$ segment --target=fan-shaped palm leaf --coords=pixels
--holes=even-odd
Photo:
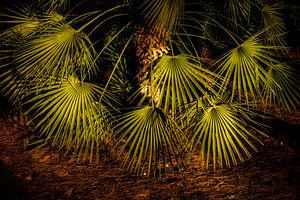
[[[109,139],[108,130],[109,132],[109,125],[106,120],[107,110],[103,104],[98,102],[97,101],[103,89],[96,85],[80,81],[74,77],[70,77],[67,79],[52,79],[52,83],[47,86],[45,86],[41,89],[33,87],[31,91],[28,92],[28,95],[36,95],[24,104],[31,107],[27,112],[33,116],[33,120],[37,121],[35,128],[40,134],[46,136],[45,141],[52,141],[53,144],[57,144],[61,147],[67,147],[67,149],[73,149],[79,153],[85,155],[90,154],[92,160],[93,153],[103,141]]]
[[[283,8],[278,4],[275,4],[271,6],[266,4],[265,3],[262,10],[262,14],[264,22],[265,27],[268,28],[266,32],[266,38],[269,43],[272,44],[280,46],[285,46],[286,44],[285,36],[286,34],[285,23],[282,17],[282,14],[278,11]]]
[[[271,51],[279,49],[279,47],[264,45],[262,45],[260,41],[257,37],[259,35],[255,35],[248,39],[241,44],[224,55],[218,62],[220,62],[219,69],[219,74],[224,76],[223,86],[227,86],[229,83],[232,84],[232,100],[233,100],[237,92],[240,103],[243,98],[249,103],[249,96],[253,100],[262,99],[262,94],[260,84],[266,85],[266,87],[270,87],[269,82],[267,79],[268,75],[265,69],[267,67],[272,67],[274,63],[280,63],[275,59],[275,55]]]
[[[24,9],[18,10],[8,10],[13,14],[2,14],[1,16],[9,19],[4,23],[14,24],[18,24],[6,30],[0,34],[1,48],[2,48],[1,53],[0,71],[1,69],[0,80],[1,90],[4,95],[9,99],[11,103],[18,107],[22,101],[25,92],[23,90],[27,88],[23,86],[29,83],[25,80],[22,74],[17,71],[14,65],[13,59],[15,50],[27,40],[34,36],[42,26],[62,21],[62,17],[56,13],[50,13],[46,14],[38,19],[36,15],[30,16],[31,11],[29,10],[30,8],[25,7]]]
[[[186,55],[178,55],[176,56],[163,56],[154,68],[151,79],[148,86],[147,95],[151,97],[158,107],[162,107],[165,112],[171,111],[174,116],[178,109],[186,104],[190,103],[204,95],[208,93],[212,93],[217,94],[213,88],[213,84],[218,85],[215,83],[216,75],[210,71],[202,67],[200,63],[190,58]]]
[[[181,164],[180,153],[185,147],[184,135],[173,121],[169,119],[169,117],[159,109],[151,106],[147,106],[125,113],[120,119],[120,121],[116,128],[118,152],[122,153],[125,152],[124,163],[129,168],[139,174],[148,174],[148,176],[156,173],[156,170],[163,170],[160,172],[167,171],[168,165],[172,168]]]
[[[216,168],[217,162],[222,168],[225,162],[226,167],[230,167],[231,163],[236,164],[240,161],[244,161],[244,156],[250,157],[249,147],[257,152],[257,150],[252,141],[253,139],[259,141],[259,140],[255,135],[256,133],[252,132],[253,130],[260,134],[264,134],[256,128],[260,126],[260,123],[255,121],[251,118],[252,113],[249,111],[236,104],[222,104],[203,107],[203,103],[202,106],[196,105],[196,111],[193,117],[189,130],[191,133],[191,141],[190,139],[191,148],[201,153],[201,161],[206,161],[206,165],[208,168],[211,158],[213,161],[214,168]]]
[[[14,26],[9,28],[0,34],[0,39],[2,44],[10,45],[14,45],[18,46],[18,42],[23,42],[38,31],[43,26],[51,24],[56,22],[63,21],[64,17],[60,15],[56,12],[54,10],[50,10],[43,12],[35,10],[35,8],[25,3],[22,7],[17,7],[13,9],[7,8],[7,13],[1,13],[0,15],[1,23],[9,24]]]
[[[148,24],[154,29],[158,31],[158,33],[164,33],[165,31],[172,32],[176,27],[180,21],[183,16],[184,5],[185,1],[183,0],[145,0],[143,5],[143,9],[144,9],[142,13],[147,23]]]
[[[87,73],[96,71],[96,66],[93,58],[94,56],[94,51],[91,43],[88,37],[83,33],[77,31],[68,25],[60,22],[48,28],[32,39],[19,46],[19,48],[15,51],[14,60],[16,66],[19,73],[27,77],[38,77],[46,75],[51,75],[63,77],[67,77],[78,70],[80,74],[84,77]]]
[[[6,30],[0,34],[0,39],[2,44],[6,44],[15,43],[18,41],[21,41],[33,33],[38,29],[39,25],[39,23],[36,17],[31,13],[30,8],[24,7],[25,8],[20,8],[16,10],[11,10],[9,9],[10,14],[0,14],[1,19],[1,23],[5,23],[14,24],[14,26]]]
[[[299,81],[299,77],[298,77],[296,72],[290,67],[286,65],[282,64],[276,64],[269,68],[268,73],[268,79],[267,79],[269,87],[265,87],[264,90],[264,96],[265,102],[266,102],[272,105],[276,105],[277,104],[282,105],[289,109],[294,108],[294,109],[298,106],[300,105],[300,98]]]

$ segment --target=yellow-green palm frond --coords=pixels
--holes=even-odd
[[[265,4],[262,9],[262,15],[264,23],[264,26],[267,28],[266,33],[266,38],[268,43],[275,45],[281,46],[285,46],[286,44],[286,38],[285,38],[287,31],[286,33],[285,23],[282,14],[278,11],[282,9],[282,7],[280,4],[276,4],[272,5]]]
[[[3,31],[0,35],[0,39],[2,44],[7,44],[12,43],[23,40],[27,37],[34,33],[38,28],[39,26],[39,22],[36,16],[31,13],[30,8],[24,7],[25,8],[14,9],[16,10],[8,9],[8,14],[1,13],[0,15],[1,23],[12,24],[13,26]]]
[[[94,84],[81,81],[75,77],[72,76],[65,79],[55,78],[48,80],[48,84],[41,88],[36,88],[34,83],[32,88],[26,93],[32,98],[23,104],[30,107],[27,112],[33,117],[33,121],[36,121],[35,130],[45,138],[45,142],[50,141],[61,148],[66,147],[67,150],[71,149],[78,153],[85,156],[90,155],[90,159],[92,160],[94,153],[98,151],[100,144],[109,140],[109,124],[107,120],[108,110],[103,104],[97,101],[103,91],[102,88]]]
[[[177,126],[175,122],[170,119],[163,111],[157,108],[149,106],[145,106],[126,113],[120,118],[119,123],[116,128],[117,145],[116,145],[121,157],[123,157],[123,164],[136,173],[140,175],[156,175],[161,173],[165,173],[173,170],[174,167],[179,167],[182,163],[180,156],[181,151],[186,148],[185,141],[185,136]]]
[[[216,104],[204,107],[202,106],[196,108],[197,112],[194,112],[194,114],[188,130],[191,134],[190,141],[191,147],[195,153],[200,153],[200,159],[208,168],[212,159],[214,168],[218,166],[223,168],[223,166],[230,167],[232,163],[235,165],[239,162],[243,162],[245,156],[249,158],[251,155],[250,149],[257,151],[257,149],[252,140],[260,141],[256,135],[256,134],[260,134],[264,135],[264,133],[254,127],[259,127],[261,123],[254,121],[251,117],[252,113],[240,106],[235,104]]]
[[[96,72],[96,67],[94,59],[95,52],[89,38],[83,33],[77,31],[67,24],[61,23],[57,23],[49,27],[36,37],[20,45],[15,52],[14,57],[14,63],[19,73],[26,77],[38,77],[46,75],[58,76],[63,77],[67,77],[73,73],[79,72],[83,77],[87,74]]]
[[[59,14],[54,10],[43,11],[39,10],[38,11],[33,7],[27,4],[11,9],[7,8],[5,13],[0,13],[0,22],[11,26],[0,34],[0,39],[2,42],[2,44],[14,44],[19,41],[20,42],[24,41],[38,32],[41,27],[47,25],[59,22],[64,20],[63,16]]]
[[[148,90],[144,93],[151,96],[152,100],[157,106],[162,108],[166,112],[171,112],[173,116],[179,111],[178,109],[189,103],[194,101],[204,95],[211,93],[217,94],[214,87],[218,86],[217,85],[216,80],[216,75],[210,71],[202,67],[200,63],[190,58],[186,55],[181,54],[176,56],[163,56],[159,61],[155,67],[151,75],[150,81],[148,86]]]
[[[222,57],[219,61],[219,74],[224,77],[223,86],[225,87],[231,84],[231,101],[237,96],[239,102],[245,101],[248,105],[249,103],[250,99],[254,101],[258,100],[262,100],[262,91],[260,85],[266,85],[266,87],[270,87],[267,79],[268,75],[266,69],[267,67],[271,67],[274,63],[281,63],[275,59],[275,55],[272,50],[276,50],[280,48],[279,47],[263,45],[257,37],[256,35],[245,41],[241,44],[231,50]]]
[[[264,98],[267,105],[278,105],[283,106],[289,109],[290,110],[291,108],[296,109],[300,104],[300,95],[299,82],[299,78],[296,71],[294,70],[289,66],[282,64],[277,64],[270,67],[269,66],[268,72],[268,76],[267,80],[270,87],[265,87],[263,91]]]
[[[10,44],[14,42],[20,41],[25,39],[35,32],[39,27],[39,23],[37,20],[33,19],[29,19],[27,20],[23,20],[25,21],[21,23],[16,25],[2,33],[0,34],[1,41],[3,41],[5,42],[1,44]]]
[[[12,70],[9,69],[0,74],[0,82],[1,90],[0,88],[1,93],[4,97],[8,99],[9,102],[15,106],[15,107],[20,108],[22,101],[26,96],[27,95],[23,95],[26,93],[26,87],[28,83],[27,81],[21,79],[23,78]],[[8,67],[6,66],[0,66],[0,70],[1,68],[2,67]]]
[[[181,20],[183,16],[184,7],[185,1],[183,0],[145,0],[143,6],[142,5],[143,10],[142,14],[147,24],[153,29],[158,31],[158,33],[165,33],[166,31],[170,33],[176,28],[178,24]]]

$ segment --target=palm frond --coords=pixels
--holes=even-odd
[[[14,25],[13,26],[5,30],[0,34],[0,38],[2,45],[8,45],[6,44],[16,43],[17,41],[21,41],[25,39],[32,34],[37,30],[39,26],[39,22],[36,16],[36,14],[32,14],[32,12],[29,7],[24,6],[23,8],[8,9],[9,14],[1,13],[0,15],[1,23],[10,24]]]
[[[108,114],[107,108],[101,103],[97,101],[103,90],[103,89],[96,85],[91,83],[83,82],[74,77],[70,77],[66,79],[53,78],[50,84],[41,88],[37,88],[33,87],[27,94],[33,97],[24,104],[30,107],[27,112],[33,116],[33,120],[37,122],[35,128],[35,130],[45,137],[45,142],[50,141],[61,148],[66,147],[67,150],[72,149],[80,155],[89,156],[92,161],[94,151],[99,150],[100,143],[109,140],[109,124],[106,118]]]
[[[286,34],[285,21],[284,23],[283,17],[279,10],[283,9],[281,5],[280,4],[276,4],[272,5],[265,4],[262,9],[262,13],[264,24],[264,25],[267,29],[266,34],[267,43],[268,42],[271,44],[280,46],[284,46],[288,43],[286,43],[286,37],[285,39]]]
[[[145,0],[142,6],[143,10],[142,14],[147,24],[149,24],[151,28],[157,30],[159,34],[167,32],[172,33],[175,28],[176,30],[176,28],[183,16],[184,6],[185,1],[183,0]]]
[[[26,77],[38,77],[46,75],[58,76],[63,77],[67,77],[73,73],[79,72],[79,73],[83,78],[87,74],[96,72],[96,67],[94,59],[94,55],[95,53],[92,45],[88,37],[83,33],[77,31],[68,25],[60,22],[49,27],[32,39],[19,46],[15,52],[14,61],[18,72]]]
[[[266,135],[256,127],[264,126],[251,118],[253,114],[248,110],[237,104],[215,104],[208,106],[203,106],[203,102],[200,107],[197,103],[191,110],[196,109],[192,114],[193,116],[192,121],[188,130],[191,134],[190,139],[191,148],[196,152],[200,153],[201,159],[199,160],[206,164],[207,169],[212,159],[214,168],[218,165],[223,168],[223,166],[230,167],[232,163],[236,165],[239,162],[243,162],[245,156],[249,158],[251,155],[250,148],[257,152],[257,149],[252,141],[255,140],[261,142],[256,135],[259,134]]]
[[[296,109],[300,104],[299,78],[296,71],[294,70],[289,66],[282,64],[277,64],[270,67],[269,66],[268,72],[268,76],[267,80],[270,87],[264,87],[263,93],[265,101],[269,105],[278,105],[283,106],[290,110],[291,108]]]
[[[258,35],[255,35],[246,40],[241,44],[231,50],[223,56],[221,58],[218,62],[219,62],[219,74],[224,76],[223,86],[225,87],[230,84],[232,87],[232,93],[231,99],[233,100],[237,96],[239,102],[245,101],[249,105],[249,99],[255,101],[259,99],[262,100],[262,91],[260,87],[260,84],[270,87],[269,82],[267,80],[268,74],[265,69],[268,67],[272,67],[274,63],[281,63],[275,59],[276,57],[272,50],[277,50],[281,48],[276,46],[263,45],[259,39],[258,40]]]
[[[156,172],[163,173],[181,165],[180,153],[186,147],[184,137],[184,135],[173,121],[161,110],[157,108],[149,106],[145,106],[126,113],[120,118],[119,123],[116,127],[117,145],[116,145],[120,154],[126,153],[123,157],[123,164],[136,173],[140,175],[156,175]]]
[[[171,112],[174,117],[175,113],[179,111],[178,109],[183,106],[209,93],[213,93],[217,95],[213,86],[217,86],[216,79],[216,75],[210,71],[202,67],[200,63],[190,58],[186,55],[181,54],[176,56],[163,56],[159,61],[152,72],[150,80],[148,84],[144,83],[146,86],[141,88],[145,90],[145,87],[148,87],[146,91],[142,91],[145,93],[144,99],[147,95],[150,96],[157,106],[162,108],[165,112]]]
[[[37,20],[29,19],[28,20],[23,22],[23,23],[16,25],[13,27],[0,34],[1,41],[2,41],[6,42],[1,44],[11,44],[14,42],[21,41],[27,38],[37,30],[39,26],[39,22]]]
[[[41,26],[65,20],[64,17],[54,10],[44,10],[37,6],[37,8],[27,3],[21,6],[17,6],[14,8],[6,8],[6,13],[0,13],[0,22],[5,24],[14,25],[0,34],[0,38],[7,43],[6,39],[13,43],[14,42],[24,40],[29,36],[37,32]],[[41,2],[34,2],[39,4]]]

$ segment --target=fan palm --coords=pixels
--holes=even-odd
[[[19,11],[10,10],[10,14],[2,14],[2,22],[14,24],[0,34],[1,47],[0,72],[0,89],[14,104],[31,116],[35,124],[35,130],[45,142],[51,142],[61,148],[74,151],[93,160],[94,152],[98,152],[100,145],[109,142],[115,142],[114,146],[125,166],[136,173],[149,175],[177,170],[188,161],[184,154],[200,154],[201,160],[208,165],[212,159],[214,167],[229,167],[242,161],[254,151],[258,150],[257,145],[264,130],[264,126],[257,122],[253,103],[282,105],[290,109],[299,107],[299,94],[297,78],[291,67],[282,62],[283,54],[278,54],[279,50],[285,50],[284,23],[276,5],[266,5],[262,0],[250,1],[227,0],[224,9],[220,10],[212,1],[208,6],[194,1],[175,0],[137,0],[117,1],[93,11],[80,11],[80,15],[63,14],[74,1],[58,0],[37,0],[32,2],[37,5],[43,5],[39,11],[35,5]],[[254,27],[255,31],[248,31],[249,27]],[[260,14],[251,15],[253,11]]]

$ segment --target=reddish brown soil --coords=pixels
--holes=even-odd
[[[139,178],[119,167],[118,163],[109,157],[99,163],[79,163],[69,155],[65,157],[59,152],[48,147],[44,147],[31,150],[25,148],[28,138],[23,136],[26,130],[21,126],[9,121],[6,117],[0,118],[0,199],[56,199],[84,199],[88,200],[101,199],[214,199],[268,199],[277,200],[300,199],[299,189],[300,181],[299,145],[300,123],[300,111],[291,113],[286,112],[281,115],[279,120],[274,121],[275,128],[270,133],[270,138],[264,141],[265,145],[260,147],[260,152],[254,154],[251,159],[231,169],[215,172],[198,169],[191,167],[185,171],[159,179]]]

